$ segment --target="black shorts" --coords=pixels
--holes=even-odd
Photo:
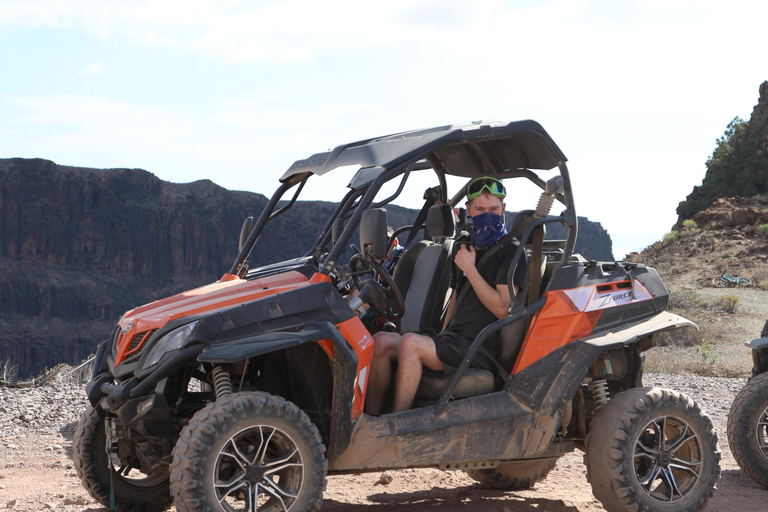
[[[438,357],[443,364],[456,368],[462,363],[471,345],[471,341],[464,337],[452,331],[444,331],[436,335],[431,336],[435,344],[436,352]],[[469,367],[477,368],[493,372],[495,368],[495,364],[479,351]]]

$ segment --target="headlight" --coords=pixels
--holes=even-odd
[[[189,339],[192,331],[198,322],[195,321],[178,328],[164,335],[151,349],[142,368],[148,368],[157,364],[164,355],[169,352],[180,349],[185,346]]]

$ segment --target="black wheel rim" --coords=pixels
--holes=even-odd
[[[759,453],[768,461],[768,408],[765,408],[758,417],[754,429],[754,437],[757,444]]]
[[[135,467],[132,462],[123,463],[116,453],[110,453],[111,466],[116,478],[120,479],[127,484],[138,489],[149,489],[157,487],[159,485],[166,485],[169,475],[167,468],[164,470],[159,470],[151,474],[143,473],[140,467]]]
[[[301,492],[304,479],[304,465],[300,451],[295,441],[284,431],[272,426],[259,425],[244,429],[231,436],[224,444],[217,454],[213,474],[213,486],[216,498],[222,509],[228,511],[289,511],[296,502]]]
[[[673,417],[663,416],[650,421],[642,430],[635,443],[634,454],[634,464],[636,477],[646,494],[655,501],[664,502],[673,502],[685,498],[699,482],[703,460],[702,444],[698,434],[683,420]]]

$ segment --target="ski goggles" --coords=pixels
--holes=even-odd
[[[467,200],[470,201],[481,195],[485,190],[492,195],[503,199],[506,195],[506,191],[502,182],[492,177],[482,177],[474,180],[467,186]]]

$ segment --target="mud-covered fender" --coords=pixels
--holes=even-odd
[[[504,389],[532,408],[538,415],[534,431],[528,441],[525,451],[525,457],[533,457],[545,451],[552,440],[559,427],[565,404],[573,396],[594,363],[603,352],[627,346],[639,340],[660,332],[686,327],[697,327],[694,323],[682,317],[665,311],[643,320],[628,324],[622,328],[585,337],[565,345],[511,377],[505,385]]]
[[[754,339],[747,342],[744,344],[749,348],[755,350],[759,350],[764,348],[768,348],[768,337],[761,337],[763,338]]]
[[[763,337],[751,340],[745,343],[746,346],[752,350],[753,369],[752,374],[753,376],[768,371],[768,336]]]
[[[696,324],[682,317],[667,311],[663,311],[647,319],[629,324],[622,328],[596,334],[581,339],[578,341],[606,350],[626,346],[636,341],[658,333],[688,327],[699,328]]]
[[[306,325],[300,330],[287,332],[279,331],[257,334],[234,340],[230,340],[225,343],[212,345],[198,355],[198,361],[212,363],[235,363],[250,358],[287,348],[299,345],[306,342],[327,339],[333,340],[338,337],[338,330],[329,322],[318,322],[318,323]]]

